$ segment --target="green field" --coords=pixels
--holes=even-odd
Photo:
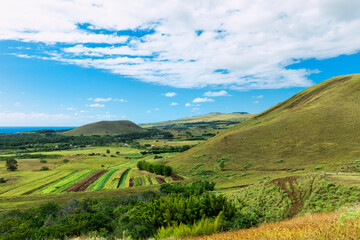
[[[0,161],[0,174],[7,182],[1,184],[0,193],[0,211],[6,209],[27,206],[33,202],[33,199],[37,199],[35,204],[39,204],[45,200],[64,201],[72,198],[74,194],[78,197],[92,196],[96,197],[97,191],[102,191],[102,194],[122,194],[127,191],[132,192],[141,191],[158,186],[155,175],[142,171],[136,170],[136,162],[144,160],[156,163],[164,161],[178,153],[169,153],[157,154],[163,158],[155,159],[153,155],[142,156],[139,149],[129,147],[113,146],[107,146],[105,147],[89,147],[81,149],[47,152],[40,152],[41,154],[52,155],[61,155],[61,157],[56,159],[43,159],[47,163],[41,163],[39,159],[18,159],[18,170],[13,172],[7,171],[5,167],[5,161]],[[75,193],[65,192],[69,187],[85,179],[98,170],[106,170],[106,172],[90,185],[84,191]],[[129,182],[131,177],[136,178],[137,185],[130,188]],[[51,169],[47,171],[40,171],[41,166],[47,166]],[[165,182],[172,182],[171,178],[167,177]],[[4,157],[13,155],[6,154],[0,156]],[[63,160],[65,159],[69,160],[66,164]],[[124,175],[121,182],[119,182],[122,175]],[[106,153],[109,149],[110,153]]]

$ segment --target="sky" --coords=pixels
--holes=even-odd
[[[294,0],[290,1],[274,0],[210,0],[206,1],[174,0],[50,0],[13,0],[0,2],[0,126],[77,126],[102,120],[129,120],[139,123],[147,123],[217,112],[240,112],[259,113],[304,89],[334,76],[359,73],[360,65],[360,0]]]

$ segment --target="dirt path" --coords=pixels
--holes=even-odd
[[[156,176],[156,181],[157,179],[158,184],[162,184],[166,183],[166,179],[165,181],[164,177],[158,176]]]
[[[96,181],[98,179],[104,174],[108,171],[106,170],[100,170],[93,173],[84,179],[76,183],[65,190],[63,191],[66,192],[78,192],[86,190],[86,188]]]
[[[301,199],[298,196],[298,194],[295,189],[293,184],[296,180],[296,178],[294,177],[285,177],[287,178],[282,178],[274,179],[273,182],[276,182],[288,195],[291,198],[293,207],[290,210],[290,217],[293,217],[298,211],[302,203]],[[290,186],[291,189],[287,189],[286,184],[286,182],[289,182]]]
[[[125,186],[125,183],[123,184],[122,185],[123,181],[126,181],[126,178],[128,174],[131,169],[130,167],[129,169],[125,170],[122,174],[119,180],[117,187],[118,188],[122,186]]]

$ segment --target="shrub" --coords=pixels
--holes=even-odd
[[[0,177],[0,183],[6,183],[6,180],[4,178]]]
[[[64,158],[63,163],[67,163],[71,160],[68,159],[65,159]]]
[[[9,171],[13,171],[17,170],[18,165],[16,160],[12,158],[11,158],[7,160],[6,161],[6,166]]]
[[[195,223],[191,226],[181,223],[166,227],[167,228],[161,227],[158,231],[158,232],[156,236],[157,239],[178,238],[188,237],[192,237],[204,235],[210,235],[210,234],[218,232],[220,228],[220,220],[222,213],[220,213],[214,220],[207,218],[203,217],[198,223]]]
[[[221,161],[219,165],[222,172],[223,170],[224,172],[225,165],[224,161]]]
[[[138,169],[141,170],[145,170],[149,172],[154,173],[158,175],[171,176],[172,174],[172,169],[170,166],[158,164],[154,164],[144,161],[139,161],[137,164]]]
[[[246,164],[244,167],[244,169],[247,169],[251,167],[253,165],[251,164]]]
[[[40,163],[47,163],[47,160],[42,159],[41,158]]]
[[[229,176],[231,175],[228,174],[224,175],[224,177],[231,177]]]
[[[245,172],[243,174],[242,172],[240,176],[247,176],[249,174]]]
[[[298,169],[291,169],[290,172],[294,172],[298,171]]]
[[[324,168],[320,166],[319,166],[318,166],[313,169],[315,170],[320,170]]]
[[[51,170],[46,166],[42,166],[40,170],[41,171],[46,171]]]
[[[280,159],[276,162],[279,163],[283,163],[285,161],[282,159]]]

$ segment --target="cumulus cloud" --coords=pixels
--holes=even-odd
[[[261,99],[265,96],[261,95],[257,95],[259,96],[253,96],[253,98]]]
[[[167,97],[173,97],[177,95],[177,93],[173,92],[168,92],[163,94],[161,94]]]
[[[176,106],[180,104],[176,102],[173,102],[169,105],[174,106]]]
[[[204,97],[205,98],[198,97],[200,98],[196,98],[191,102],[195,103],[199,103],[210,102],[214,102],[214,100],[210,98]]]
[[[91,104],[87,106],[95,108],[95,107],[98,108],[102,107],[100,108],[105,107],[105,106],[106,105],[97,103],[95,104]]]
[[[204,96],[211,97],[227,96],[229,96],[227,91],[223,90],[219,91],[211,91],[205,92]]]
[[[326,59],[345,54],[354,54],[360,50],[360,16],[357,11],[360,7],[360,2],[356,0],[330,0],[326,1],[306,0],[283,1],[251,0],[238,1],[226,0],[204,1],[159,0],[145,1],[138,0],[130,1],[106,0],[87,1],[79,0],[67,1],[13,0],[2,3],[0,10],[0,40],[14,40],[35,43],[45,43],[44,51],[37,55],[31,50],[21,49],[21,53],[16,54],[20,57],[30,57],[101,69],[149,83],[185,88],[199,88],[209,86],[219,86],[233,90],[256,89],[271,89],[293,87],[307,87],[314,83],[308,79],[309,74],[316,72],[316,69],[290,69],[288,65],[308,59]],[[132,31],[138,34],[128,34],[123,30]]]

